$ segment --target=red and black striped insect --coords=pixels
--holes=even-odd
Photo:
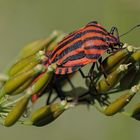
[[[93,73],[94,66],[95,62],[101,58],[104,53],[110,50],[114,51],[114,49],[118,49],[121,47],[122,43],[120,43],[117,28],[113,27],[110,32],[104,29],[101,25],[94,21],[89,23],[85,26],[71,33],[65,37],[60,41],[55,49],[51,52],[48,54],[47,52],[48,57],[48,61],[46,62],[46,66],[47,66],[52,63],[56,63],[57,65],[57,69],[56,67],[55,74],[56,74],[55,79],[51,80],[53,81],[53,83],[50,88],[54,88],[59,95],[61,99],[65,98],[60,87],[60,85],[58,85],[58,82],[54,82],[58,79],[58,76],[60,80],[60,74],[62,78],[65,75],[72,73],[79,70],[83,77],[85,77],[84,73],[81,70],[82,67],[89,63],[93,63],[93,66],[92,66],[90,71],[89,72]],[[116,36],[114,36],[115,30],[116,32]],[[118,48],[114,47],[118,45],[119,46]],[[89,77],[92,74],[88,74]]]
[[[52,63],[56,63],[57,67],[55,71],[55,79],[53,79],[53,84],[49,87],[52,89],[54,88],[59,95],[60,98],[63,99],[66,97],[61,89],[60,82],[58,82],[58,80],[61,76],[62,80],[67,74],[73,73],[79,70],[82,76],[85,77],[91,78],[91,76],[94,80],[94,68],[95,62],[96,62],[101,59],[103,54],[106,52],[112,52],[112,53],[117,50],[121,49],[121,48],[123,44],[120,42],[117,28],[116,27],[112,27],[110,33],[99,24],[94,21],[89,23],[85,26],[71,33],[65,37],[60,41],[55,49],[51,52],[47,53],[48,59],[45,64],[47,66],[51,64]],[[85,76],[81,70],[81,68],[87,64],[89,63],[93,63],[93,64],[88,74],[88,76]],[[122,35],[121,36],[125,35],[126,34],[140,25],[137,25]],[[58,76],[61,75],[60,77]]]
[[[117,28],[113,27],[109,33],[106,29],[105,29],[99,24],[96,22],[95,21],[88,23],[86,26],[79,29],[71,33],[67,36],[60,42],[59,41],[58,45],[52,52],[49,59],[49,63],[55,63],[57,64],[57,68],[55,72],[55,74],[60,74],[62,75],[72,73],[78,70],[87,64],[92,62],[95,63],[107,50],[112,49],[112,51],[117,48],[114,46],[122,46],[122,44],[119,40],[119,38]],[[115,30],[117,34],[116,35],[118,36],[114,36]]]

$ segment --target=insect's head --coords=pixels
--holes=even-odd
[[[110,32],[109,32],[105,29],[101,26],[103,25],[100,25],[97,21],[93,21],[89,23],[86,25],[86,27],[91,26],[97,27],[98,28],[104,32],[105,32],[106,35],[104,36],[105,40],[105,41],[111,49],[113,47],[115,46],[117,46],[121,47],[122,45],[122,44],[119,39],[119,36],[118,31],[116,27],[112,27]]]
[[[112,27],[110,31],[110,33],[109,31],[106,37],[106,41],[110,48],[117,48],[114,46],[118,46],[120,49],[123,45],[122,41],[121,43],[120,40],[120,39],[118,31],[116,27]]]
[[[120,35],[119,35],[118,31],[116,27],[112,27],[106,38],[106,42],[108,43],[109,47],[114,48],[115,46],[119,46],[120,48],[124,45],[122,44],[124,43],[120,42],[120,37],[121,37],[127,34],[138,27],[140,27],[140,24],[139,24],[135,26],[131,28],[131,29],[124,33]]]

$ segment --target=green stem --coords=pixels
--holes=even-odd
[[[122,114],[128,117],[131,117],[131,113],[123,111],[124,112],[119,112]]]
[[[23,121],[19,120],[21,121],[17,121],[21,124],[26,125],[32,125],[34,123],[30,120],[27,120]]]
[[[3,125],[4,123],[4,121],[1,117],[0,119],[0,125]]]
[[[98,106],[96,102],[92,105],[98,110],[98,111],[104,114],[104,109]]]
[[[23,95],[22,97],[20,97],[17,99],[13,101],[6,103],[0,105],[2,108],[6,108],[10,106],[11,106],[16,103],[24,97]]]

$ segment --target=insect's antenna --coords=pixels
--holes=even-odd
[[[127,34],[138,27],[140,27],[140,24],[137,25],[133,27],[125,33],[124,33],[118,37],[121,37]]]

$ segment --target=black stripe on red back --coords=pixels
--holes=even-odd
[[[104,42],[104,38],[96,36],[92,36],[94,37],[88,37],[83,40],[80,40],[76,42],[64,50],[59,54],[58,54],[52,62],[55,62],[60,59],[64,56],[68,54],[70,52],[75,50],[79,48],[86,42],[90,40],[103,40]]]
[[[84,49],[88,50],[92,49],[103,50],[109,49],[107,47],[109,46],[105,45],[97,45],[99,46],[95,45],[87,45],[89,46],[85,46]]]
[[[82,32],[82,30],[79,32],[72,35],[73,37],[67,40],[68,41],[63,41],[62,39],[61,43],[58,44],[58,48],[57,46],[56,49],[53,51],[52,56],[59,50],[70,43],[76,40],[77,39],[78,39],[85,35],[89,33],[98,33],[102,35],[107,35],[107,32],[102,31],[98,30],[93,29],[95,30],[93,30],[89,29],[91,30],[86,30]],[[96,26],[96,25],[93,27],[97,27],[97,28],[101,26]]]
[[[75,55],[72,55],[68,57],[63,61],[62,61],[61,65],[63,65],[69,61],[77,60],[82,58],[85,57],[85,53],[83,52],[81,52]]]

